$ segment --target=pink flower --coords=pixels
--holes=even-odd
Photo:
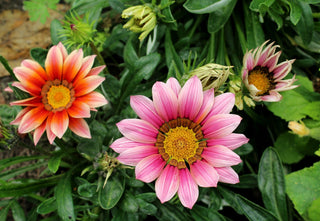
[[[117,124],[118,129],[125,136],[118,139],[111,145],[112,149],[119,153],[118,159],[121,163],[132,166],[136,166],[135,170],[136,178],[147,183],[156,180],[155,185],[156,194],[162,203],[169,201],[177,192],[182,204],[186,207],[191,209],[197,200],[199,195],[198,187],[216,187],[219,181],[233,184],[239,182],[238,175],[231,167],[240,163],[241,159],[232,150],[248,142],[247,138],[242,134],[232,133],[240,123],[241,119],[238,115],[229,114],[234,105],[235,99],[233,93],[227,93],[214,97],[213,89],[203,92],[200,80],[195,76],[188,80],[182,89],[176,79],[170,78],[167,83],[157,82],[152,87],[153,101],[144,96],[132,96],[130,102],[133,109],[141,119],[124,119]]]
[[[18,125],[18,133],[26,133],[34,131],[33,138],[36,146],[42,134],[46,131],[49,142],[52,143],[56,137],[61,138],[68,128],[79,136],[87,138],[91,138],[89,127],[84,118],[90,118],[90,110],[97,110],[94,108],[107,104],[107,101],[102,94],[94,91],[105,79],[97,75],[106,67],[102,66],[92,68],[95,56],[83,57],[83,53],[82,49],[73,51],[69,55],[63,45],[60,42],[57,46],[53,46],[49,51],[45,63],[45,69],[36,62],[32,60],[26,60],[22,61],[21,66],[13,69],[14,73],[19,81],[12,84],[14,86],[30,94],[30,98],[13,102],[10,105],[26,106],[19,113],[16,118],[11,124]]]
[[[242,79],[245,85],[248,89],[253,100],[258,101],[276,102],[281,100],[282,96],[278,93],[281,91],[284,91],[296,88],[299,85],[292,85],[296,80],[294,75],[292,79],[283,80],[291,70],[292,64],[295,60],[287,60],[283,62],[278,64],[278,60],[281,54],[281,51],[275,52],[278,45],[273,46],[274,42],[267,45],[268,40],[259,47],[253,50],[248,51],[244,56],[243,61]],[[267,46],[264,48],[265,44]]]

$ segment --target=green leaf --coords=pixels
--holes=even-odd
[[[62,25],[58,19],[54,19],[54,21],[53,19],[50,25],[50,31],[52,44],[56,45],[60,42],[64,42],[62,41],[66,40],[66,37],[61,37],[60,34],[61,30],[63,30],[63,29]]]
[[[210,13],[220,8],[221,9],[227,9],[226,6],[230,4],[233,0],[200,0],[202,1],[196,0],[188,0],[184,3],[183,7],[188,11],[195,14],[201,14]]]
[[[92,159],[97,156],[100,152],[102,144],[102,140],[99,136],[94,139],[84,139],[86,138],[81,139],[79,143],[78,144],[77,149],[79,153],[84,154],[92,158]]]
[[[166,8],[163,8],[161,12],[164,16],[163,20],[165,21],[163,22],[169,23],[168,26],[173,30],[177,30],[178,26],[177,23],[172,14],[170,6],[171,2],[170,0],[161,0],[160,6]],[[168,7],[165,7],[166,6]]]
[[[244,14],[245,26],[247,42],[247,47],[248,49],[252,49],[257,47],[261,45],[264,41],[265,43],[265,38],[263,30],[260,23],[258,19],[258,16],[249,10],[248,7],[244,1],[243,5],[244,9]]]
[[[224,187],[222,187],[218,185],[218,190],[219,192],[222,196],[225,201],[226,202],[231,206],[233,210],[234,210],[240,215],[244,214],[243,213],[242,209],[238,203],[237,200],[237,194],[230,190]]]
[[[60,1],[58,0],[49,0],[45,1],[41,0],[32,0],[30,1],[24,1],[23,3],[25,11],[26,9],[29,13],[30,19],[32,21],[36,21],[39,19],[41,23],[45,24],[47,17],[51,16],[50,15],[47,8],[56,9],[56,4]]]
[[[288,1],[290,8],[290,22],[291,20],[292,24],[297,25],[297,24],[301,18],[302,14],[302,10],[300,6],[297,1],[299,0],[293,0],[289,2]]]
[[[286,132],[279,135],[274,145],[274,146],[279,154],[282,161],[284,163],[290,164],[299,162],[302,159],[307,155],[312,155],[314,151],[318,148],[318,143],[313,140],[309,138],[311,137],[300,137],[296,135],[291,133]]]
[[[71,172],[67,172],[58,183],[56,187],[54,197],[55,195],[57,205],[57,209],[59,217],[64,221],[66,220],[70,220],[74,221],[75,219],[74,209],[72,196],[71,187]]]
[[[61,160],[61,158],[62,158],[64,154],[62,152],[58,152],[60,153],[55,154],[50,158],[48,162],[48,166],[49,170],[53,173],[56,173],[59,168]]]
[[[120,92],[121,86],[119,80],[112,75],[110,74],[107,75],[103,77],[105,77],[105,81],[102,84],[103,89],[106,93],[108,97],[107,96],[107,100],[111,102],[111,103],[115,103],[119,97],[120,96]]]
[[[261,9],[262,8],[268,8],[276,1],[274,0],[254,0],[252,1],[251,2],[249,8],[254,11],[257,12],[262,12]]]
[[[289,197],[292,201],[296,210],[302,215],[306,213],[308,209],[312,206],[313,201],[318,198],[320,198],[320,190],[319,186],[320,180],[320,162],[316,162],[313,166],[309,167],[303,169],[289,174],[285,176],[286,182],[286,191]]]
[[[232,187],[239,188],[256,188],[258,186],[257,179],[257,175],[255,174],[246,174],[239,176],[239,178],[240,182],[236,184],[233,184]]]
[[[301,18],[297,24],[296,27],[296,29],[298,33],[301,37],[305,45],[307,45],[311,42],[314,28],[314,24],[313,20],[312,11],[310,5],[307,3],[303,3],[305,2],[298,1],[298,5],[299,3],[301,10],[302,8],[302,14]]]
[[[195,221],[209,221],[213,220],[218,221],[225,221],[226,219],[216,211],[201,206],[195,205],[190,212],[192,217],[193,217]]]
[[[14,221],[25,221],[26,219],[25,213],[21,206],[20,205],[16,200],[14,200],[11,207],[12,214]]]
[[[49,156],[18,156],[16,157],[12,157],[0,160],[0,171],[9,166],[23,162],[26,162],[31,160],[44,159],[48,157]]]
[[[142,198],[137,198],[137,201],[139,205],[139,211],[147,215],[155,215],[157,212],[158,208],[154,205],[151,203],[145,202],[147,201],[140,199]]]
[[[12,69],[9,65],[6,59],[2,56],[0,56],[0,61],[5,68],[13,79],[16,81],[18,81],[18,80],[15,75]]]
[[[0,187],[0,197],[8,197],[21,196],[29,193],[38,191],[46,187],[55,185],[60,179],[62,175],[57,175],[59,176],[54,176],[46,178],[35,180],[35,181],[31,179],[26,183],[11,183],[1,184]]]
[[[166,32],[165,39],[165,53],[166,63],[168,68],[170,67],[172,63],[176,66],[180,75],[181,75],[185,72],[184,71],[182,60],[178,54],[177,53],[172,42],[171,38],[171,34],[169,28]],[[176,76],[175,76],[176,78],[178,77]]]
[[[258,179],[258,186],[260,190],[262,195],[262,199],[266,208],[271,212],[276,215],[278,219],[284,221],[288,220],[288,215],[286,199],[285,186],[285,181],[284,174],[281,162],[279,157],[276,151],[272,148],[267,148],[264,152],[262,156],[259,164]]]
[[[138,211],[139,207],[139,205],[136,199],[131,194],[127,193],[128,194],[125,194],[123,199],[121,200],[120,207],[123,211],[130,213],[136,213]]]
[[[38,205],[37,209],[37,213],[40,214],[47,214],[57,210],[57,206],[56,199],[54,197],[50,197],[52,198],[49,198],[44,201]]]
[[[91,197],[96,193],[97,189],[97,184],[87,183],[80,185],[77,190],[80,196],[86,197],[89,198]]]
[[[313,201],[311,205],[308,209],[308,216],[310,220],[311,221],[318,221],[320,216],[320,209],[319,211],[320,205],[320,198],[317,198],[317,199]]]
[[[43,68],[44,66],[48,50],[41,48],[32,48],[30,52],[30,54],[32,58],[33,59],[39,63]]]
[[[277,9],[270,8],[269,10],[268,8],[268,13],[273,21],[276,22],[277,26],[277,31],[280,30],[280,29],[283,25],[283,18],[279,14]]]
[[[112,208],[117,204],[121,197],[124,191],[124,182],[121,182],[117,177],[113,176],[111,176],[107,182],[107,183],[104,188],[100,188],[98,198],[99,203],[102,208],[107,210]]]
[[[217,5],[211,13],[210,13],[208,21],[208,32],[210,33],[214,33],[220,30],[225,24],[228,21],[231,14],[232,13],[237,1],[235,0],[227,0],[222,2],[220,3],[222,4]]]
[[[242,196],[237,194],[236,198],[236,202],[238,203],[242,210],[244,215],[251,221],[258,221],[256,220],[263,221],[277,221],[278,219],[271,213],[267,210],[260,206],[247,199]]]
[[[7,216],[10,208],[12,204],[13,200],[10,202],[10,203],[3,208],[1,208],[0,213],[0,221],[5,221],[7,220]]]

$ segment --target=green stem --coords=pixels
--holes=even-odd
[[[312,13],[312,16],[315,18],[320,18],[320,13],[319,12],[317,13]]]
[[[203,16],[199,15],[196,20],[195,23],[192,28],[189,34],[190,39],[191,39],[196,29],[199,25],[202,19],[202,17]]]
[[[103,58],[101,54],[97,49],[93,42],[90,42],[90,46],[93,52],[93,53],[97,55],[97,58],[99,62],[101,65],[105,65],[106,67],[103,71],[104,71],[105,74],[109,74],[109,72],[107,68],[107,67],[106,63],[105,63]]]
[[[247,44],[245,38],[245,36],[243,32],[241,27],[240,26],[238,19],[239,18],[234,15],[232,15],[232,17],[234,21],[238,35],[240,44],[243,52],[243,54],[245,54],[247,50]]]

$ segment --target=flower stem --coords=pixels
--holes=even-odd
[[[105,65],[106,67],[103,71],[104,71],[105,74],[107,74],[110,72],[108,71],[106,63],[105,63],[103,58],[101,54],[97,49],[93,42],[90,42],[90,46],[93,52],[93,53],[97,55],[97,58],[99,62],[101,65]]]

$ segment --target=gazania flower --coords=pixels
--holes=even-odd
[[[133,109],[141,119],[124,119],[117,124],[118,129],[125,136],[118,139],[111,145],[112,149],[119,153],[118,159],[121,163],[132,166],[136,166],[135,171],[136,178],[147,183],[156,180],[155,185],[156,194],[162,203],[169,201],[177,192],[182,204],[191,209],[197,200],[199,194],[198,187],[216,187],[218,182],[224,182],[233,184],[239,182],[238,175],[231,167],[241,162],[240,156],[231,151],[249,141],[243,134],[232,133],[239,124],[242,118],[237,115],[229,114],[234,105],[234,96],[231,92],[214,97],[214,89],[203,92],[201,83],[196,75],[188,80],[182,88],[176,79],[170,78],[167,83],[156,82],[152,89],[153,101],[144,96],[132,96],[130,102]]]
[[[295,76],[291,79],[283,80],[291,70],[294,60],[287,60],[279,64],[278,65],[278,60],[281,54],[281,51],[275,52],[278,45],[273,46],[274,43],[270,43],[265,47],[268,41],[265,41],[261,46],[257,48],[253,51],[251,50],[246,53],[243,59],[242,79],[245,85],[248,89],[253,100],[258,101],[276,102],[281,100],[282,96],[278,92],[289,90],[299,86],[292,84],[296,81]]]
[[[97,110],[94,108],[107,104],[107,101],[102,94],[94,91],[105,79],[98,75],[106,66],[101,66],[92,68],[95,56],[94,55],[83,58],[83,50],[75,50],[69,56],[63,44],[59,43],[57,46],[53,46],[49,51],[45,63],[45,69],[41,67],[38,63],[32,60],[26,60],[22,61],[21,66],[14,68],[14,72],[19,82],[14,82],[12,85],[30,94],[30,98],[13,102],[10,105],[15,105],[26,106],[10,124],[19,125],[18,130],[19,133],[26,133],[34,131],[33,138],[36,145],[43,133],[46,131],[48,139],[51,144],[56,137],[61,138],[68,128],[76,134],[82,137],[89,138],[91,137],[88,125],[84,119],[90,117],[90,110]]]

